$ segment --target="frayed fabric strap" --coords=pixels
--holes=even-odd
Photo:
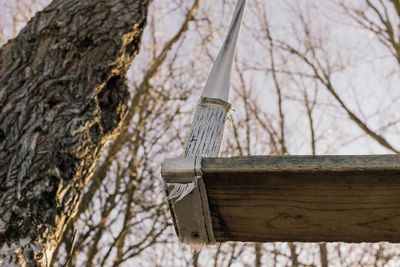
[[[232,64],[238,37],[246,3],[246,0],[238,0],[226,38],[214,65],[195,111],[189,137],[185,147],[184,158],[167,160],[163,163],[162,172],[163,179],[166,183],[166,190],[176,231],[182,244],[189,244],[193,250],[199,250],[203,245],[215,243],[206,191],[201,171],[201,158],[197,155],[203,155],[209,157],[218,157],[222,141],[225,124],[231,106],[228,102]]]
[[[188,167],[188,170],[183,170],[181,174],[182,176],[177,180],[181,183],[169,183],[167,181],[167,188],[169,192],[168,199],[173,203],[179,201],[187,195],[191,193],[198,185],[197,180],[202,178],[201,163],[201,156],[196,157],[190,157],[181,160],[184,162],[183,167]],[[193,177],[191,171],[191,164],[192,160],[194,162],[193,167]],[[192,180],[188,183],[185,183],[186,179]],[[165,172],[162,176],[168,176]],[[180,160],[176,160],[179,165]],[[176,167],[171,161],[169,163],[174,165]],[[174,179],[173,175],[170,179]],[[168,160],[167,163],[168,164]],[[181,166],[182,169],[182,165]]]

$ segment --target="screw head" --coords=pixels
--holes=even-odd
[[[35,258],[37,261],[41,261],[43,257],[43,253],[40,252],[36,254]]]
[[[192,231],[191,236],[196,239],[200,238],[200,234],[197,232],[193,232]]]

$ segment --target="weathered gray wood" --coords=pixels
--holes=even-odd
[[[229,158],[203,158],[202,163],[203,177],[207,192],[215,237],[217,241],[255,241],[259,242],[284,241],[318,242],[318,241],[371,242],[387,241],[400,243],[400,157],[396,155],[375,155],[373,156],[256,156]]]

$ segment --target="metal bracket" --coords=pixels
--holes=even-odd
[[[201,164],[201,156],[196,157],[176,158],[167,159],[162,163],[161,172],[163,178],[166,183],[176,183],[185,184],[189,183],[194,182],[196,177],[202,177]]]
[[[175,223],[175,228],[181,242],[186,244],[190,244],[192,248],[199,249],[204,245],[216,243],[213,231],[206,190],[202,177],[201,164],[201,156],[196,157],[166,159],[162,164],[162,176],[166,184],[166,189],[170,192],[169,195],[172,205],[171,206]]]

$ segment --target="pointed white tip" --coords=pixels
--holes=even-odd
[[[228,102],[230,85],[231,79],[231,70],[237,42],[240,29],[243,17],[245,7],[247,0],[238,0],[232,20],[232,21],[223,45],[219,53],[215,63],[212,69],[202,94],[202,97],[214,98],[222,100]]]

